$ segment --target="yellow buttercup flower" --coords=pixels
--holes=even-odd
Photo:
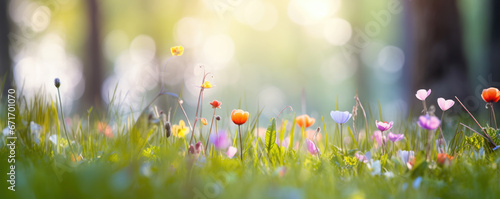
[[[181,46],[175,46],[171,48],[171,52],[173,56],[181,56],[183,54],[184,48]]]
[[[209,81],[205,81],[201,86],[201,87],[206,89],[214,87],[213,86]]]
[[[182,120],[180,120],[178,125],[176,124],[175,123],[172,127],[172,132],[174,136],[179,137],[185,137],[185,136],[188,132],[189,134],[188,129],[185,125],[185,122]]]

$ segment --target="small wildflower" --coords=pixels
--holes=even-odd
[[[171,48],[171,52],[173,56],[181,56],[183,54],[184,48],[181,46],[175,46]]]
[[[451,100],[446,100],[443,98],[439,98],[437,99],[438,105],[442,111],[446,111],[447,110],[453,106],[455,102],[454,101],[450,99]]]
[[[347,111],[341,112],[343,111],[331,111],[330,115],[331,115],[332,118],[336,123],[341,124],[345,123],[349,120],[352,115]]]
[[[59,78],[55,78],[54,83],[56,88],[59,88],[61,83],[60,84],[60,79]]]
[[[428,115],[423,115],[419,117],[419,121],[418,122],[419,126],[425,129],[430,130],[434,130],[438,128],[440,124],[440,120],[435,116],[431,116],[427,114]]]
[[[103,122],[98,122],[98,132],[103,134],[104,135],[109,138],[113,138],[114,134],[113,136],[112,128],[110,126]]]
[[[213,134],[210,137],[210,142],[213,143],[215,148],[218,149],[224,149],[228,147],[231,143],[231,142],[230,138],[229,140],[227,134],[225,131],[221,131],[217,134],[219,135]]]
[[[232,121],[237,125],[240,125],[245,124],[249,117],[249,113],[240,109],[236,109],[232,111],[231,116]]]
[[[424,101],[431,93],[431,89],[430,89],[426,91],[425,89],[421,89],[419,90],[418,90],[416,94],[416,98],[422,101]]]
[[[393,142],[396,142],[402,140],[404,138],[404,134],[393,134],[391,131],[388,135],[389,140]]]
[[[393,121],[389,122],[385,122],[381,121],[380,122],[376,120],[376,125],[379,130],[383,132],[383,131],[387,131],[391,129],[393,126]]]
[[[175,125],[175,123],[172,127],[172,131],[174,136],[179,137],[185,137],[186,134],[190,132],[188,132],[188,127],[185,126],[185,122],[182,120],[180,120],[178,125]]]
[[[358,158],[349,156],[344,156],[344,161],[345,161],[347,165],[353,166],[357,164],[358,162]]]
[[[375,140],[378,146],[383,146],[386,141],[386,137],[383,135],[381,131],[375,131],[373,134],[372,139],[376,139]]]
[[[200,86],[205,89],[211,88],[214,86],[208,81],[206,81]]]
[[[497,88],[491,87],[487,89],[485,89],[483,90],[481,96],[485,102],[490,103],[494,102],[498,102],[500,99],[500,92]]]
[[[212,108],[216,109],[217,108],[221,108],[220,105],[221,107],[221,102],[216,100],[212,100],[214,101],[210,102],[210,105],[212,105]]]
[[[229,158],[231,158],[236,154],[237,150],[238,149],[232,146],[230,146],[227,151],[226,154]]]
[[[304,128],[305,128],[309,127],[315,123],[315,119],[310,117],[306,114],[298,116],[296,118],[296,123],[299,127]]]
[[[315,144],[310,139],[306,139],[307,147],[308,151],[313,155],[317,154],[319,152]]]
[[[201,118],[201,123],[206,126],[208,123],[206,119],[205,118]]]
[[[443,165],[447,164],[445,165],[451,164],[451,162],[454,158],[454,157],[449,155],[445,153],[439,153],[437,157],[437,162],[439,165]]]

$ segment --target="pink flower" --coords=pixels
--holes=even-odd
[[[368,160],[365,155],[362,155],[359,151],[355,153],[355,157],[360,161],[364,163],[367,163],[368,161]]]
[[[311,140],[307,139],[306,138],[307,147],[308,151],[313,155],[317,154],[318,152],[318,150],[316,146]]]
[[[376,120],[376,125],[379,130],[383,132],[383,131],[387,131],[391,129],[393,125],[393,122],[392,121],[388,123],[389,122],[385,122],[381,121],[380,122]]]
[[[282,143],[284,148],[288,148],[289,146],[290,137],[286,137],[288,138],[283,139]],[[281,139],[277,138],[276,139],[275,143],[280,147],[281,147],[280,140]]]
[[[389,140],[393,142],[396,142],[403,139],[404,138],[404,134],[393,134],[391,131],[388,135]]]
[[[238,149],[232,146],[230,146],[227,151],[226,154],[229,158],[231,158],[236,154],[237,150]]]
[[[372,139],[375,139],[376,143],[377,141],[378,146],[383,146],[383,145],[386,141],[386,137],[384,136],[383,135],[381,131],[375,131],[373,134]]]
[[[431,93],[431,89],[430,89],[426,91],[425,89],[421,89],[419,90],[418,90],[416,94],[416,98],[422,101],[424,101]]]
[[[439,107],[443,110],[441,111],[445,111],[447,110],[453,106],[455,102],[454,101],[450,99],[451,100],[446,100],[443,98],[438,98],[437,100]]]

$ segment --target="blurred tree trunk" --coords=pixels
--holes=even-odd
[[[102,103],[101,92],[101,88],[103,80],[101,68],[102,66],[102,60],[101,39],[100,32],[101,28],[100,24],[101,18],[99,7],[97,0],[86,0],[87,6],[88,21],[89,27],[88,26],[87,59],[84,61],[85,65],[84,69],[85,81],[85,90],[83,99],[84,101],[84,106],[78,108],[87,109],[91,107],[89,106],[100,107]]]
[[[431,89],[433,94],[427,101],[436,104],[436,98],[441,97],[449,99],[457,96],[462,99],[471,94],[470,88],[468,82],[468,72],[466,59],[463,48],[462,31],[462,24],[458,9],[458,1],[454,0],[419,0],[410,2],[414,34],[413,32],[414,49],[413,68],[411,71],[412,83],[411,98],[416,102],[414,95],[417,90],[422,88]]]
[[[490,43],[489,66],[488,71],[485,77],[489,80],[491,74],[491,81],[489,86],[493,86],[499,88],[500,86],[500,19],[500,0],[491,0],[490,11],[490,36],[489,34],[490,39]],[[500,111],[500,106],[496,105],[495,108],[497,115]]]
[[[8,0],[4,0],[0,2],[0,40],[0,80],[4,79],[4,74],[6,78],[2,96],[6,96],[8,89],[12,87],[13,75],[12,69],[13,69],[9,53],[9,36],[10,26],[8,14]]]
[[[490,59],[489,68],[487,76],[492,75],[492,82],[497,85],[488,85],[491,86],[498,86],[500,83],[500,19],[500,1],[496,0],[491,0],[490,23]]]

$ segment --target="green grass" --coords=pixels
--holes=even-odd
[[[205,154],[193,155],[188,153],[190,133],[184,138],[171,136],[165,137],[162,122],[155,123],[148,119],[149,110],[145,110],[137,121],[119,111],[113,102],[107,110],[90,110],[86,113],[72,116],[68,127],[70,142],[65,139],[56,101],[42,93],[27,101],[22,97],[17,99],[16,126],[17,139],[16,152],[16,192],[9,191],[7,181],[2,178],[0,195],[5,198],[302,198],[500,198],[500,154],[492,151],[482,138],[459,125],[459,118],[454,118],[454,126],[444,128],[449,136],[447,152],[455,157],[450,164],[441,165],[436,163],[437,152],[434,146],[429,160],[425,158],[423,131],[415,122],[415,118],[396,121],[393,129],[405,134],[405,139],[395,145],[388,141],[387,153],[383,154],[380,148],[375,148],[372,139],[345,143],[346,153],[339,151],[340,135],[338,127],[327,115],[322,122],[318,119],[311,130],[321,126],[322,140],[314,142],[321,151],[321,155],[311,155],[303,143],[297,152],[293,147],[278,147],[271,138],[276,137],[281,141],[292,134],[295,143],[301,140],[300,127],[295,128],[294,112],[269,124],[268,140],[259,138],[252,133],[256,128],[262,110],[254,111],[249,121],[242,126],[244,153],[242,162],[238,151],[232,159],[227,157],[225,150],[219,151],[210,146]],[[382,174],[373,174],[373,162],[363,163],[353,156],[356,151],[364,152],[371,151],[373,161],[380,161]],[[398,150],[415,150],[416,160],[411,170],[396,155]],[[6,137],[1,136],[0,167],[5,174],[10,164],[6,161],[9,153]],[[114,138],[109,138],[99,131],[99,122],[109,123],[113,128]],[[354,139],[359,132],[353,132],[352,119],[343,126],[344,137]],[[232,145],[240,150],[236,134],[228,129],[223,129],[230,133]],[[356,129],[365,129],[363,114],[358,113]],[[7,110],[2,109],[0,127],[7,126]],[[203,127],[203,137],[196,132],[195,137],[205,143],[209,127]],[[84,158],[72,162],[72,153],[69,144]],[[177,124],[184,116],[178,112],[172,115],[172,124]],[[499,145],[498,132],[490,128],[489,132]],[[32,123],[40,125],[38,133],[31,133]],[[369,129],[376,129],[372,117],[369,113]],[[57,134],[59,147],[48,139]],[[229,123],[232,119],[222,117],[223,122]],[[208,113],[211,107],[206,106],[204,112]],[[473,122],[464,122],[474,128]],[[485,151],[482,155],[478,155],[481,148]]]

